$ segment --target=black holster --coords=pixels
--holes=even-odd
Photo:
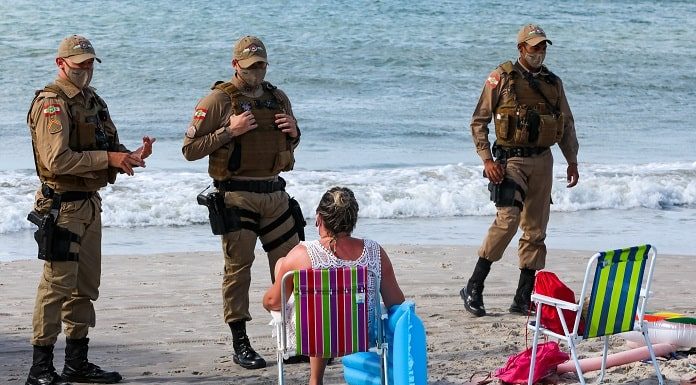
[[[31,211],[27,218],[31,222],[39,227],[34,233],[34,238],[38,246],[38,259],[49,261],[77,261],[80,253],[70,253],[70,246],[71,242],[80,242],[80,237],[67,229],[57,225],[55,215],[51,212],[41,215],[35,211]]]
[[[42,216],[35,211],[31,211],[28,215],[27,219],[32,223],[38,226],[38,228],[34,233],[34,238],[38,245],[38,258],[44,260],[51,260],[53,234],[56,226],[55,221],[56,220],[50,212]]]
[[[498,184],[494,184],[493,182],[489,182],[488,187],[490,194],[490,200],[495,203],[496,207],[509,207],[515,205],[515,192],[517,188],[517,184],[510,179],[504,178],[502,182]]]
[[[298,235],[300,241],[304,241],[305,239],[304,227],[306,226],[306,222],[300,206],[298,202],[293,198],[289,198],[289,208],[295,224],[295,229]]]
[[[198,204],[208,207],[209,213],[209,217],[212,233],[215,235],[220,235],[241,229],[240,219],[235,210],[226,208],[224,201],[224,193],[218,192],[212,192],[208,194],[201,193],[197,197]]]

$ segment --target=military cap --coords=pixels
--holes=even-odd
[[[76,63],[81,63],[89,59],[94,59],[101,63],[101,59],[97,58],[93,47],[88,39],[79,35],[73,35],[63,39],[58,48],[57,57],[63,58],[67,58]]]
[[[553,43],[549,40],[548,40],[544,31],[539,25],[533,24],[527,24],[522,27],[518,33],[517,40],[518,44],[522,43],[526,43],[532,46],[536,45],[545,40],[549,45]]]
[[[243,68],[247,68],[257,62],[261,62],[268,63],[266,50],[264,45],[258,37],[248,35],[241,38],[236,42],[234,47],[233,58],[238,61],[239,65]]]

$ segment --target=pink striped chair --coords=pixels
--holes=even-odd
[[[284,385],[284,370],[283,359],[295,355],[302,355],[327,358],[338,357],[358,352],[364,352],[373,347],[386,358],[386,346],[383,342],[381,319],[381,298],[379,294],[379,282],[375,282],[375,294],[368,291],[368,277],[375,279],[364,266],[348,268],[294,270],[287,273],[282,277],[281,302],[286,303],[289,299],[284,286],[288,278],[293,281],[293,301],[291,307],[281,307],[281,322],[276,324],[279,329],[278,336],[278,366],[279,384]],[[376,304],[373,313],[375,320],[368,322],[369,306],[370,302]],[[370,322],[374,325],[375,332],[371,334],[367,328]],[[287,332],[291,322],[294,324],[294,333]],[[387,378],[385,374],[383,364],[382,379]],[[371,296],[377,296],[375,301],[370,300]],[[289,342],[294,342],[294,348],[290,347]]]

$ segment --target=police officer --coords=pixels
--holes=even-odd
[[[225,322],[229,325],[233,336],[234,362],[247,369],[264,368],[266,361],[253,350],[246,332],[246,322],[251,320],[248,295],[255,245],[259,237],[268,257],[272,281],[276,261],[303,239],[304,220],[297,203],[285,191],[285,181],[278,176],[280,172],[292,170],[294,163],[294,150],[300,141],[300,133],[288,98],[284,92],[264,80],[268,64],[266,47],[257,36],[243,36],[234,44],[232,65],[236,74],[227,82],[218,81],[212,87],[212,92],[198,102],[191,122],[186,132],[182,151],[185,158],[190,161],[209,156],[208,170],[223,206],[216,210],[211,209],[211,223],[220,222],[219,226],[213,225],[214,233],[222,234],[224,257],[224,274],[222,286]],[[225,218],[221,221],[214,219],[220,215]]]
[[[576,186],[579,177],[577,162],[578,145],[572,114],[567,101],[561,80],[543,65],[547,46],[552,44],[541,27],[528,23],[519,30],[517,38],[519,57],[516,63],[506,62],[497,67],[487,78],[471,121],[471,130],[476,150],[484,164],[484,174],[489,180],[489,189],[497,210],[496,217],[478,251],[479,258],[469,281],[460,293],[467,311],[478,317],[486,314],[482,295],[485,281],[492,263],[501,259],[505,249],[519,228],[523,231],[518,247],[520,275],[516,293],[509,309],[511,313],[530,314],[530,299],[536,271],[544,267],[547,250],[544,242],[550,212],[553,165],[551,146],[558,143],[567,163],[567,187]],[[491,148],[488,136],[490,119],[494,120],[496,141]]]
[[[106,371],[88,361],[88,329],[95,326],[95,313],[92,301],[98,300],[101,266],[101,198],[97,190],[115,181],[118,172],[133,175],[133,167],[144,167],[144,160],[151,154],[153,138],[145,137],[142,146],[134,152],[129,152],[120,142],[106,104],[89,85],[92,78],[94,61],[100,62],[89,40],[81,36],[73,35],[61,40],[55,61],[59,72],[54,82],[37,91],[27,117],[32,140],[36,168],[41,184],[30,219],[40,226],[35,236],[39,246],[39,258],[44,259],[43,274],[38,286],[33,318],[33,361],[26,383],[31,385],[66,384],[70,382],[115,383],[122,379],[119,373]],[[65,364],[60,378],[53,366],[53,349],[63,321],[66,337]]]

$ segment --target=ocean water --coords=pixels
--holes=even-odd
[[[547,242],[551,248],[595,250],[649,241],[662,252],[696,255],[693,243],[696,220],[696,125],[693,113],[696,102],[696,44],[696,6],[690,1],[613,1],[559,2],[543,0],[512,7],[509,2],[469,1],[284,2],[130,1],[83,3],[56,1],[40,4],[24,0],[0,3],[0,182],[0,260],[35,258],[33,226],[25,220],[38,185],[25,118],[34,91],[55,77],[54,53],[61,38],[75,32],[89,37],[103,63],[97,64],[92,84],[107,102],[123,143],[136,149],[143,134],[158,137],[147,167],[103,190],[104,254],[119,254],[220,249],[219,240],[209,232],[206,209],[196,204],[196,195],[210,184],[206,160],[187,162],[181,155],[181,143],[197,100],[207,94],[213,81],[230,79],[232,43],[243,34],[259,35],[268,48],[270,64],[267,79],[287,92],[303,133],[295,170],[284,174],[290,194],[298,199],[309,221],[308,238],[316,236],[311,216],[322,192],[334,185],[347,185],[356,191],[361,216],[356,233],[385,243],[479,245],[496,211],[488,199],[482,166],[473,148],[468,124],[486,75],[502,61],[516,59],[515,36],[522,23],[539,22],[552,41],[545,64],[562,78],[574,116],[580,145],[580,182],[574,189],[565,188],[565,160],[556,148],[552,211]]]

